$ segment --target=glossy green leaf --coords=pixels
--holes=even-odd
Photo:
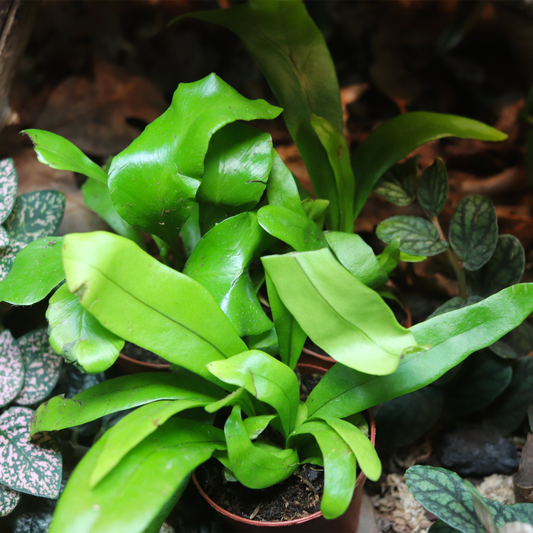
[[[355,412],[359,412],[383,402],[419,389],[433,382],[472,353],[488,346],[521,323],[533,310],[533,284],[518,284],[476,304],[438,316],[411,327],[410,331],[419,344],[431,346],[427,351],[407,354],[394,374],[379,377],[361,373],[338,364],[328,371],[310,395],[307,401],[310,416],[333,417],[343,418]]]
[[[307,12],[302,1],[295,2],[253,0],[248,3],[225,10],[203,11],[191,15],[187,15],[221,25],[236,33],[261,68],[276,98],[284,110],[283,115],[290,133],[300,152],[310,175],[317,196],[330,201],[331,229],[339,229],[339,202],[334,175],[325,151],[311,124],[312,114],[325,118],[338,132],[343,130],[342,110],[338,83],[333,62],[323,36]]]
[[[437,308],[428,318],[429,319],[443,314],[448,312],[457,310],[482,301],[481,297],[475,295],[468,297],[465,301],[460,297],[456,297],[452,298]]]
[[[377,293],[367,287],[337,262],[328,249],[318,251],[266,257],[262,258],[266,271],[271,278],[282,301],[304,330],[315,343],[335,359],[348,366],[370,374],[389,374],[399,366],[401,356],[405,351],[417,347],[414,337],[396,321],[392,312]]]
[[[518,360],[513,368],[513,376],[509,385],[499,399],[490,409],[489,424],[502,434],[508,434],[515,430],[526,417],[528,405],[533,402],[533,358],[522,358]]]
[[[255,416],[255,408],[252,402],[252,398],[243,386],[239,388],[228,394],[220,400],[212,402],[205,406],[205,411],[209,413],[215,413],[224,407],[236,405],[240,405],[244,411],[249,416]]]
[[[400,250],[401,238],[399,237],[394,237],[391,241],[385,248],[383,252],[378,256],[378,260],[383,273],[387,275],[394,270],[397,266],[400,259],[401,254]]]
[[[7,219],[13,208],[16,199],[17,185],[17,181],[18,181],[13,159],[8,158],[6,159],[0,160],[0,223],[3,223]]]
[[[474,509],[479,520],[487,532],[488,533],[499,533],[495,525],[489,508],[481,495],[477,490],[468,480],[464,480],[465,485],[469,491],[474,505]]]
[[[17,404],[27,406],[34,404],[43,400],[51,393],[58,381],[60,376],[63,361],[61,357],[56,354],[50,345],[48,334],[45,329],[40,329],[26,334],[18,339],[17,342],[24,362],[25,372],[24,384],[15,400]]]
[[[407,486],[415,498],[429,511],[452,527],[458,529],[464,533],[487,533],[485,529],[481,524],[476,514],[470,493],[463,481],[458,475],[442,468],[417,465],[409,468],[405,476]]]
[[[427,259],[427,257],[425,256],[417,256],[409,254],[405,252],[400,252],[400,261],[418,263],[416,262],[421,262]]]
[[[313,114],[311,118],[311,124],[321,143],[326,151],[334,176],[336,185],[339,204],[339,229],[342,231],[352,233],[354,227],[353,204],[353,199],[355,192],[354,175],[351,167],[349,150],[343,132],[343,128],[337,128],[326,119],[321,116]]]
[[[116,360],[125,344],[124,340],[109,331],[92,315],[81,305],[77,296],[69,292],[67,285],[62,285],[51,298],[46,314],[49,324],[50,342],[55,352],[63,356],[68,363],[73,363],[86,373],[98,373],[107,370]]]
[[[70,292],[78,295],[81,303],[106,328],[118,336],[142,347],[209,380],[214,379],[205,366],[209,362],[231,356],[246,350],[246,346],[209,292],[200,283],[156,261],[128,239],[104,232],[71,234],[64,237],[63,262]]]
[[[332,418],[328,418],[326,421],[330,427],[338,433],[348,445],[355,456],[357,463],[366,476],[373,481],[377,481],[381,477],[382,468],[380,460],[372,444],[366,435],[358,428],[352,424],[344,420]]]
[[[364,284],[371,287],[376,287],[387,282],[387,276],[383,273],[379,262],[370,246],[366,244],[362,238],[357,234],[340,232],[326,232],[325,234],[328,244],[341,264]]]
[[[39,161],[55,169],[63,170],[67,170],[79,173],[105,184],[107,183],[107,174],[103,169],[92,161],[78,148],[72,143],[63,137],[51,132],[37,129],[28,129],[21,132],[29,136],[32,142]]]
[[[468,270],[476,271],[489,261],[497,245],[498,226],[495,209],[490,198],[476,195],[471,195],[460,200],[455,209],[450,222],[449,238],[452,248]]]
[[[66,399],[61,396],[54,397],[40,406],[37,410],[32,424],[32,435],[41,431],[54,431],[83,424],[110,414],[140,406],[152,402],[166,400],[195,400],[203,398],[207,395],[214,401],[220,399],[224,394],[222,390],[202,380],[193,377],[161,372],[127,375],[105,381],[80,392],[71,399]]]
[[[5,330],[0,333],[0,408],[14,400],[19,393],[24,383],[25,370],[21,352],[17,342],[13,337],[9,330]]]
[[[263,229],[271,235],[285,242],[298,251],[306,251],[317,250],[327,247],[327,243],[323,234],[319,227],[305,216],[296,213],[290,209],[276,205],[268,205],[261,208],[257,214],[259,223]]]
[[[0,516],[4,516],[10,513],[15,509],[19,502],[21,496],[20,492],[12,490],[0,484]]]
[[[384,403],[376,414],[376,427],[380,437],[378,444],[379,448],[389,452],[405,445],[410,444],[430,430],[437,422],[441,414],[443,403],[443,393],[435,387],[425,387],[420,390],[398,397]]]
[[[124,220],[118,213],[113,204],[107,184],[107,177],[104,183],[90,178],[82,185],[82,191],[85,203],[89,208],[96,213],[118,234],[128,238],[135,242],[144,249],[147,247],[138,229],[135,228]]]
[[[329,207],[329,201],[322,199],[314,199],[308,198],[302,201],[302,207],[308,219],[312,220],[321,230],[324,225],[327,211]]]
[[[209,371],[223,382],[245,387],[247,391],[261,401],[273,407],[279,416],[285,435],[289,434],[295,427],[299,401],[299,387],[296,375],[288,366],[265,353],[258,351],[248,351],[222,361],[213,362],[208,365]]]
[[[419,156],[409,158],[405,163],[398,163],[389,169],[379,180],[373,190],[374,193],[383,197],[390,202],[398,206],[407,206],[411,204],[416,196],[416,187],[418,175],[418,162]]]
[[[37,496],[57,499],[60,490],[62,473],[62,458],[56,443],[49,435],[43,434],[30,440],[30,422],[32,418],[33,411],[25,407],[12,407],[0,415],[0,462],[3,466],[0,470],[0,483],[11,489]]]
[[[422,207],[426,210],[431,217],[437,216],[441,212],[445,205],[448,193],[448,175],[446,167],[444,163],[440,158],[436,158],[433,164],[424,170],[418,181],[417,190],[418,201]]]
[[[277,332],[275,326],[272,329],[260,335],[247,337],[243,338],[250,350],[258,350],[263,351],[273,356],[277,356],[280,355]],[[269,302],[271,306],[271,308],[273,303]]]
[[[519,240],[514,235],[498,235],[497,240],[496,247],[489,261],[480,269],[470,275],[469,280],[473,291],[482,296],[488,296],[519,282],[524,272],[525,264],[525,252]]]
[[[153,402],[140,407],[122,419],[108,431],[105,444],[97,460],[89,480],[91,488],[95,487],[133,448],[154,432],[171,417],[185,410],[207,405],[213,398],[207,397],[190,400],[169,400]]]
[[[398,116],[382,125],[372,132],[358,147],[352,155],[352,166],[356,181],[356,190],[354,216],[358,216],[370,193],[379,179],[389,168],[418,147],[426,143],[448,136],[477,139],[485,141],[501,141],[506,139],[507,135],[477,121],[458,116],[427,112],[413,112]]]
[[[263,100],[251,101],[241,95],[215,75],[211,74],[205,78],[193,83],[181,83],[175,93],[170,108],[147,127],[131,145],[114,158],[110,169],[108,183],[112,200],[118,212],[127,222],[161,238],[177,249],[179,230],[189,216],[204,169],[204,160],[212,135],[224,126],[237,120],[272,119],[279,115],[282,109],[272,106]]]
[[[191,209],[190,216],[182,227],[181,232],[181,236],[186,258],[191,255],[201,238],[201,234],[199,222],[199,207],[196,203]]]
[[[29,244],[18,253],[8,275],[0,283],[0,300],[16,305],[31,305],[44,299],[65,277],[63,270],[61,253],[63,237],[45,237]]]
[[[447,242],[439,238],[439,234],[437,228],[430,222],[420,217],[400,215],[391,217],[379,224],[376,230],[377,236],[384,242],[389,243],[395,238],[400,238],[400,250],[413,255],[428,256],[433,256],[445,252],[449,246]]]
[[[473,354],[462,364],[460,372],[445,388],[445,407],[452,415],[460,417],[465,416],[484,408],[497,398],[510,384],[513,374],[511,364],[485,350]]]
[[[338,433],[324,421],[309,421],[298,427],[291,435],[288,442],[289,446],[297,445],[299,436],[309,434],[315,438],[320,448],[324,461],[324,491],[321,503],[321,511],[326,519],[334,519],[343,514],[351,501],[356,482],[356,464],[355,457],[350,447]]]
[[[262,415],[260,416],[255,416],[246,418],[243,422],[246,429],[248,433],[250,440],[255,440],[266,428],[269,424],[277,415]]]
[[[201,183],[196,196],[198,201],[237,207],[246,210],[254,207],[259,201],[265,189],[272,165],[272,139],[270,135],[244,123],[233,123],[216,132],[211,139],[204,163],[204,171]]]
[[[17,198],[12,211],[4,224],[10,240],[10,244],[0,250],[0,280],[4,279],[10,270],[18,253],[29,243],[55,233],[61,224],[65,207],[65,196],[58,191],[36,191],[22,195]]]
[[[227,219],[213,228],[200,240],[185,266],[183,273],[203,285],[212,295],[239,335],[257,335],[272,329],[273,325],[262,309],[251,280],[249,270],[252,260],[264,250],[271,240],[259,225],[256,213],[246,212]]]
[[[214,450],[224,448],[223,435],[221,430],[192,421],[174,418],[166,423],[127,454],[119,464],[95,488],[90,488],[88,480],[107,440],[105,434],[86,454],[70,478],[57,507],[49,533],[143,533],[167,502],[175,503],[184,489],[193,470],[211,457]]]
[[[199,225],[202,235],[208,232],[216,226],[228,218],[237,215],[241,210],[241,209],[219,204],[213,204],[204,202],[204,203],[199,204]]]
[[[276,332],[277,332],[279,353],[281,361],[287,365],[293,370],[296,366],[307,338],[307,334],[303,330],[297,321],[284,304],[280,298],[276,288],[269,275],[266,272],[266,280],[268,296]]]
[[[224,427],[229,459],[231,463],[231,470],[242,484],[253,489],[261,489],[269,487],[286,479],[296,470],[299,464],[297,451],[288,448],[274,452],[253,444],[250,439],[247,429],[242,420],[240,406],[235,406],[227,420]]]
[[[306,214],[302,207],[302,203],[295,180],[291,173],[282,160],[277,151],[272,149],[273,158],[272,169],[267,184],[267,195],[269,204],[283,207],[289,209],[298,215],[305,216]]]

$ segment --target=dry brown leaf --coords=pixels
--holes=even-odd
[[[525,169],[518,167],[510,167],[497,174],[483,178],[476,178],[467,173],[456,171],[450,171],[449,176],[450,186],[464,195],[474,194],[477,195],[496,195],[513,190],[519,190],[527,188]]]
[[[159,116],[166,108],[167,104],[160,90],[153,84],[142,77],[129,74],[120,68],[97,60],[94,67],[94,80],[78,76],[67,78],[53,91],[42,113],[38,118],[34,127],[51,131],[65,137],[85,152],[96,155],[114,155],[123,149],[140,134],[140,129],[128,124],[127,119],[137,119],[149,123]]]

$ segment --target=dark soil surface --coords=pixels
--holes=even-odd
[[[129,342],[126,342],[122,353],[127,356],[138,361],[154,364],[168,364],[168,361],[167,361],[154,353],[147,350]]]
[[[319,382],[322,376],[318,374],[300,374],[300,401],[306,401],[309,395]]]
[[[250,489],[237,482],[223,482],[222,466],[218,461],[213,460],[200,467],[196,472],[197,478],[204,491],[213,501],[223,508],[238,516],[259,521],[286,521],[308,516],[320,510],[320,501],[323,493],[324,479],[323,468],[313,465],[303,464],[299,470],[283,482],[272,487],[260,490]]]

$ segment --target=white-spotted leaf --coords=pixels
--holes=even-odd
[[[63,271],[61,251],[63,237],[45,237],[29,244],[19,251],[9,272],[5,278],[0,281],[0,301],[4,301],[14,305],[31,305],[42,300],[57,286],[64,280],[65,276]],[[31,271],[31,276],[27,274]]]
[[[56,443],[50,435],[42,433],[30,441],[30,424],[33,413],[31,409],[23,407],[12,407],[0,416],[0,483],[12,489],[37,496],[49,498],[57,498],[60,492],[62,473],[62,459]]]
[[[4,516],[10,513],[14,510],[18,503],[20,499],[20,493],[16,491],[10,489],[0,484],[0,516]]]
[[[15,401],[20,405],[32,405],[45,399],[51,392],[59,380],[63,358],[56,354],[50,345],[48,334],[45,329],[40,329],[27,334],[18,339],[18,345],[20,349],[24,363],[25,371],[25,375],[24,384],[20,392]]]
[[[24,379],[24,366],[22,356],[17,343],[9,331],[5,330],[0,335],[0,407],[6,405],[12,401],[18,394],[23,385]]]
[[[15,202],[17,189],[17,176],[13,160],[9,158],[0,161],[0,223],[3,223],[7,219],[13,208]]]
[[[9,234],[7,232],[1,225],[0,227],[0,248],[4,248],[9,244],[10,240]]]
[[[5,226],[11,239],[18,242],[28,244],[36,240],[56,233],[62,221],[65,208],[65,196],[59,191],[46,190],[44,191],[36,191],[24,194],[18,197],[11,213],[5,222]]]

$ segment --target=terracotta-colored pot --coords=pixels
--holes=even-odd
[[[167,371],[170,369],[170,364],[164,364],[150,363],[134,359],[129,357],[122,353],[121,352],[115,364],[126,374],[131,374],[148,372]]]
[[[306,362],[315,363],[325,367],[327,369],[331,368],[336,361],[332,358],[326,355],[321,354],[308,348],[304,347],[302,351],[308,357],[303,360]],[[406,317],[402,322],[404,327],[409,328],[412,324],[412,319],[410,309],[402,293],[390,279],[387,284],[391,290],[395,293],[403,305],[406,313]]]
[[[361,472],[357,478],[352,500],[346,512],[339,518],[332,520],[326,520],[320,511],[305,517],[283,522],[263,522],[251,520],[233,514],[216,504],[205,492],[199,484],[194,474],[192,479],[199,492],[211,507],[218,511],[225,522],[231,526],[234,531],[243,532],[264,532],[269,528],[281,528],[288,532],[309,532],[322,533],[326,532],[341,533],[354,533],[358,530],[363,491],[363,487],[367,477]],[[323,375],[328,370],[321,366],[305,363],[297,363],[301,372],[310,374],[315,373]],[[371,424],[370,431],[370,440],[374,446],[376,430],[372,412],[368,410]]]

